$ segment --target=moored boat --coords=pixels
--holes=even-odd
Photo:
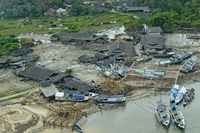
[[[175,104],[178,104],[182,101],[184,97],[186,92],[186,88],[182,86],[180,86],[177,84],[175,84],[172,88],[170,92],[171,92],[170,96],[170,100],[171,102],[175,102]]]
[[[177,107],[175,103],[171,103],[170,106],[170,111],[172,122],[178,127],[182,129],[186,128],[185,127],[185,122],[184,117],[180,109],[178,108]]]
[[[183,106],[185,106],[194,99],[194,94],[195,96],[194,89],[193,87],[192,89],[188,89],[184,98],[183,102]]]
[[[55,96],[55,100],[66,101],[72,101],[81,102],[86,101],[97,95],[96,93],[87,92],[81,93],[83,92],[76,91],[64,90],[64,92],[56,92]]]
[[[157,118],[160,123],[166,127],[168,127],[170,124],[170,115],[169,111],[164,103],[160,102],[157,103],[156,116]]]
[[[126,102],[126,97],[123,95],[117,95],[109,96],[103,95],[100,95],[96,96],[94,100],[97,102],[102,103],[122,103]]]

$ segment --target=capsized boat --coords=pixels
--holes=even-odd
[[[183,106],[185,106],[194,99],[194,95],[195,95],[194,91],[195,91],[193,87],[192,89],[188,89],[185,95],[183,102]]]
[[[175,102],[175,104],[179,104],[183,99],[185,95],[186,91],[186,88],[182,86],[180,86],[177,84],[175,84],[172,88],[171,90],[170,99],[171,102]]]
[[[109,96],[103,95],[100,95],[96,96],[94,100],[97,102],[102,103],[122,103],[126,102],[126,97],[123,95],[115,95]]]
[[[171,103],[170,106],[170,110],[169,110],[171,115],[172,121],[175,125],[182,129],[186,128],[185,127],[185,122],[184,117],[180,109],[178,108],[177,107],[175,103]]]
[[[170,115],[169,111],[166,106],[165,104],[160,101],[161,102],[157,102],[156,116],[159,122],[166,127],[168,127],[170,124]]]

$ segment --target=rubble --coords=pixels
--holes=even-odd
[[[92,33],[69,33],[59,32],[61,33],[56,33],[51,36],[51,41],[54,42],[59,42],[57,41],[64,43],[62,44],[67,44],[78,45],[76,44],[82,45],[87,44],[98,43],[105,44],[106,42],[106,38],[103,36],[98,36]]]

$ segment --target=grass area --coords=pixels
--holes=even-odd
[[[140,23],[132,16],[134,15],[129,14],[123,15],[115,13],[111,13],[109,14],[100,14],[93,16],[82,16],[76,17],[74,16],[62,19],[54,18],[41,17],[32,19],[32,23],[26,23],[26,21],[22,19],[2,20],[0,20],[0,35],[9,35],[14,34],[16,35],[24,33],[42,33],[40,34],[48,33],[52,33],[60,31],[73,32],[77,32],[92,31],[96,32],[100,30],[111,28],[118,26],[121,26],[128,22],[132,22],[134,21]],[[109,21],[116,21],[116,23],[109,23]]]

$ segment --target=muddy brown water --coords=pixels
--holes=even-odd
[[[181,132],[188,133],[199,133],[200,131],[200,99],[199,101],[200,95],[200,82],[198,83],[194,83],[185,85],[186,87],[191,88],[191,87],[195,88],[195,99],[187,106],[185,108],[180,105],[179,106],[179,107],[182,111],[184,115],[186,123],[186,126],[185,131],[178,129],[172,122],[168,129],[166,129],[161,125],[158,122],[154,114],[156,101],[160,100],[160,96],[152,96],[139,100],[135,101],[131,101],[126,104],[126,107],[107,111],[103,111],[103,113],[97,113],[90,116],[86,119],[86,122],[81,125],[84,129],[85,133],[183,133]],[[167,104],[169,103],[169,98],[168,93],[163,93],[162,96],[163,102]]]
[[[177,128],[172,122],[168,129],[164,128],[157,120],[155,116],[155,108],[156,102],[160,99],[160,95],[156,96],[150,96],[139,100],[133,101],[129,101],[126,105],[125,107],[121,107],[117,109],[110,110],[96,113],[91,115],[87,118],[83,118],[79,123],[82,128],[84,129],[84,133],[200,133],[200,82],[196,83],[190,83],[184,84],[185,87],[190,88],[195,88],[195,99],[188,105],[184,108],[180,104],[179,107],[182,111],[184,115],[186,123],[186,127],[184,131]],[[51,132],[58,133],[76,133],[75,131],[73,132],[69,129],[61,129],[63,130],[56,128],[58,129],[50,129],[45,131],[49,133]],[[166,93],[162,93],[162,99],[164,103],[169,104],[169,95],[167,91]]]

